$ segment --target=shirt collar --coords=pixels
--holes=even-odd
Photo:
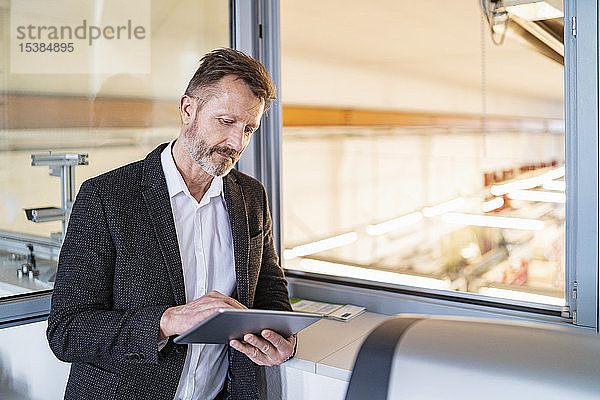
[[[191,195],[187,186],[175,164],[172,154],[172,147],[176,139],[174,139],[169,144],[161,153],[161,161],[165,177],[170,198],[172,198],[182,192],[191,198],[193,198]],[[209,200],[213,197],[220,196],[224,198],[223,187],[223,177],[213,177],[211,184],[207,191],[204,195],[202,200]]]

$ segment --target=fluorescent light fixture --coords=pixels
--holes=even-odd
[[[504,204],[504,198],[502,197],[497,197],[495,198],[490,200],[483,203],[481,208],[483,212],[490,212],[497,209],[502,207]]]
[[[506,9],[510,14],[516,15],[524,19],[531,21],[559,18],[563,17],[563,12],[544,1],[538,1],[511,6],[507,6]]]
[[[356,232],[350,232],[348,233],[302,245],[297,246],[291,249],[286,249],[284,252],[284,259],[291,259],[295,257],[300,257],[324,251],[343,246],[353,243],[357,240],[358,236]]]
[[[373,225],[369,225],[365,228],[367,233],[372,236],[376,236],[391,232],[414,224],[422,220],[423,214],[419,211],[408,214],[401,217],[390,220],[379,224]]]
[[[295,258],[295,257],[294,253],[292,249],[284,249],[283,256],[283,257],[285,260],[289,260]]]
[[[491,195],[500,196],[514,190],[522,190],[535,188],[555,179],[563,177],[565,173],[565,169],[563,166],[545,173],[541,175],[520,180],[516,180],[505,184],[497,185],[493,185],[490,189]]]
[[[561,178],[565,176],[565,167],[563,166],[556,169],[550,171],[542,175],[541,176],[546,180],[552,180]]]
[[[565,193],[559,193],[539,191],[529,190],[515,190],[508,193],[508,198],[515,200],[520,200],[538,202],[561,203],[565,204],[566,198]]]
[[[341,264],[309,259],[301,259],[300,265],[297,269],[303,271],[331,275],[341,276],[380,282],[436,289],[449,289],[449,283],[446,281],[432,278],[403,274],[388,271],[384,271]]]
[[[558,191],[562,191],[563,193],[566,189],[566,186],[565,181],[550,181],[543,184],[543,188],[547,190]]]
[[[525,292],[506,289],[496,288],[483,287],[479,289],[479,293],[484,295],[501,298],[509,299],[532,302],[537,303],[549,304],[559,306],[565,306],[565,300],[561,298]]]
[[[465,202],[464,198],[460,197],[455,199],[441,203],[431,207],[427,207],[423,208],[422,212],[425,217],[432,217],[440,215],[448,212],[453,211],[463,206]]]
[[[454,213],[448,213],[442,217],[444,222],[455,224],[475,226],[493,227],[507,229],[534,230],[542,230],[545,226],[544,222],[540,220],[519,218],[515,218],[492,216],[470,214]]]
[[[497,196],[501,196],[513,190],[524,189],[530,189],[538,186],[542,183],[538,177],[537,177],[514,181],[507,183],[499,185],[493,185],[490,189],[491,194]]]
[[[461,256],[465,259],[470,259],[480,255],[480,250],[479,246],[475,243],[472,242],[466,246],[461,250]]]

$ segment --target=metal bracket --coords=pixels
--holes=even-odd
[[[75,181],[75,167],[81,165],[88,165],[88,154],[69,153],[63,154],[54,154],[50,151],[45,154],[31,154],[31,166],[48,166],[50,170],[50,176],[55,176],[60,177],[61,193],[61,208],[51,207],[29,209],[25,210],[28,219],[34,222],[62,221],[62,226],[61,241],[66,233],[66,229],[76,194]]]

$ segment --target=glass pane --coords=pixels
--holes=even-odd
[[[51,2],[24,0],[18,2],[0,1],[0,14],[0,182],[0,297],[9,296],[52,288],[63,229],[64,209],[68,209],[69,192],[62,200],[61,177],[53,176],[49,163],[54,166],[56,173],[74,171],[74,192],[88,178],[143,157],[158,144],[177,136],[179,128],[178,100],[203,54],[214,48],[229,45],[228,1],[188,0],[173,2],[164,0],[100,1],[59,0]],[[30,209],[30,217],[41,221],[36,223],[28,219],[25,209]],[[33,246],[33,260],[29,255],[28,244]],[[45,161],[50,150],[55,157]],[[63,154],[73,154],[75,162]],[[32,161],[32,154],[40,155]]]
[[[452,290],[554,305],[564,305],[565,211],[562,10],[555,9],[552,15],[528,15],[520,7],[502,8],[499,1],[489,20],[477,1],[452,3],[437,0],[424,2],[386,1],[377,6],[341,1],[281,2],[282,30],[283,144],[282,156],[284,265],[289,269],[434,289]]]

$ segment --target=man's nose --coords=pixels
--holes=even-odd
[[[243,129],[237,129],[237,128],[232,130],[231,135],[230,133],[229,143],[232,149],[233,149],[239,153],[243,150],[244,146],[245,135]]]

